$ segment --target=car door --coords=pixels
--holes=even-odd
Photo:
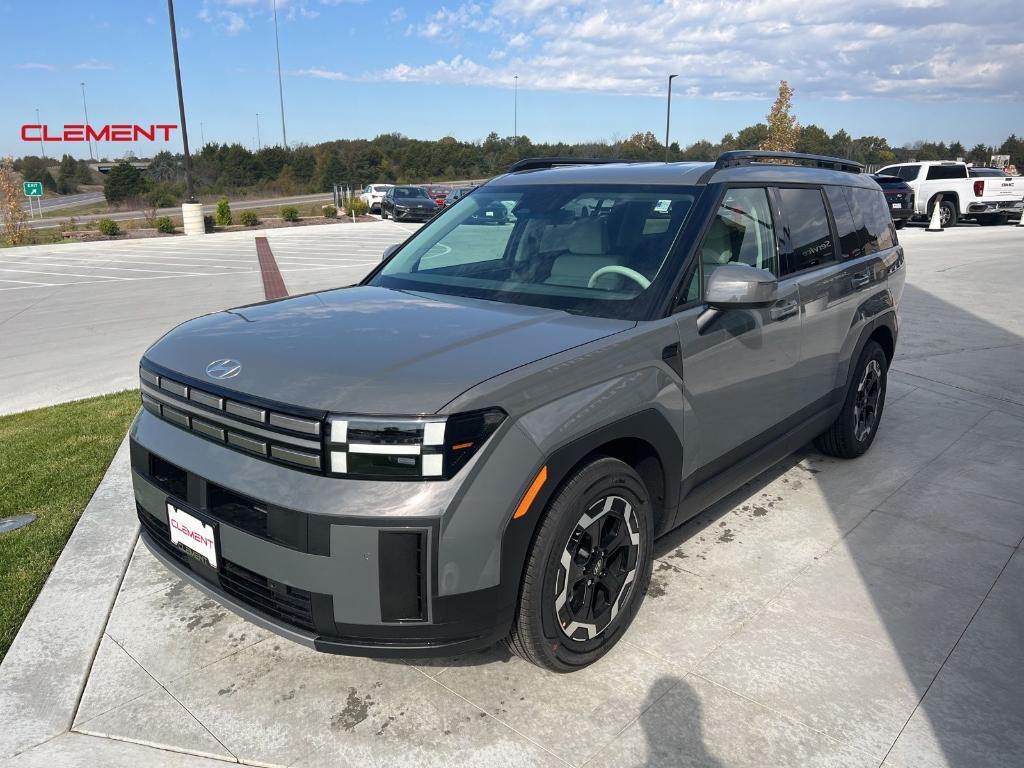
[[[776,302],[768,307],[731,309],[717,313],[710,323],[697,323],[708,308],[699,302],[712,271],[725,263],[744,263],[780,274],[775,225],[766,187],[736,187],[726,189],[696,253],[699,265],[686,292],[689,306],[675,315],[683,359],[683,386],[692,425],[686,429],[689,470],[703,469],[703,476],[725,467],[770,439],[776,427],[798,408],[798,398],[791,384],[792,370],[799,358],[800,334],[799,298],[796,283],[781,281]]]

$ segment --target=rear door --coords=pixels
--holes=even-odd
[[[887,279],[886,257],[896,244],[894,228],[882,193],[877,189],[828,185],[821,189],[777,189],[779,216],[785,222],[781,244],[783,273],[799,285],[802,318],[801,331],[801,354],[796,376],[809,415],[841,399],[845,385],[848,360],[865,325],[885,307]]]
[[[710,324],[698,330],[697,320],[707,308],[699,302],[712,271],[725,263],[744,263],[779,274],[778,246],[768,190],[763,187],[739,187],[726,189],[698,250],[699,265],[685,294],[692,307],[676,314],[683,356],[685,395],[692,410],[694,440],[688,448],[694,451],[692,467],[705,467],[707,476],[715,468],[723,468],[771,437],[774,429],[799,407],[798,393],[792,385],[792,372],[799,358],[800,332],[799,299],[797,285],[784,281],[780,284],[778,301],[773,306],[753,309],[733,309],[720,313]]]

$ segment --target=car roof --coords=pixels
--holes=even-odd
[[[499,176],[487,183],[486,187],[507,186],[538,186],[558,184],[621,184],[683,186],[693,186],[711,183],[801,183],[873,187],[875,183],[868,174],[859,174],[822,168],[757,162],[739,166],[716,169],[716,164],[711,162],[683,162],[671,163],[649,162],[604,162],[591,164],[572,165],[568,164],[509,173]]]

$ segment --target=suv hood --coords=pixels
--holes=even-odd
[[[181,324],[146,351],[144,360],[201,383],[284,404],[335,412],[396,415],[433,413],[476,384],[517,367],[633,327],[636,322],[574,316],[561,311],[448,296],[405,292],[375,287],[358,287],[322,292],[215,313]],[[227,357],[242,364],[238,376],[219,382],[205,375],[208,363]]]

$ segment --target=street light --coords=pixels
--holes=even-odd
[[[82,93],[83,107],[85,118],[85,125],[88,126],[89,122],[88,113],[86,104],[85,83],[81,82],[80,84]],[[91,139],[89,139],[87,134],[87,141],[89,150],[90,160],[96,160],[93,154],[92,143]]]
[[[276,5],[276,0],[273,1],[273,14],[275,37],[275,41],[279,87],[279,93],[282,129],[282,142],[286,150],[288,149],[285,124],[285,117],[283,97],[283,88],[281,71],[280,54]]]
[[[519,77],[516,73],[514,76],[514,143],[517,143],[518,134],[517,125],[517,103],[518,81]]]
[[[257,143],[258,151],[262,149],[260,134],[260,127],[259,114],[257,111],[256,116],[256,125]]]
[[[669,163],[669,134],[670,128],[671,106],[672,80],[679,75],[673,74],[668,77],[668,95],[666,117],[665,159],[665,163]]]
[[[40,145],[41,150],[44,161],[47,160],[45,149],[45,142],[41,142]],[[41,124],[39,113],[39,109],[36,107],[35,111],[37,119],[37,124]]]
[[[186,181],[186,197],[188,203],[194,203],[195,199],[188,142],[188,137],[181,79],[174,13],[173,0],[168,0],[168,10],[177,92],[183,144]]]

